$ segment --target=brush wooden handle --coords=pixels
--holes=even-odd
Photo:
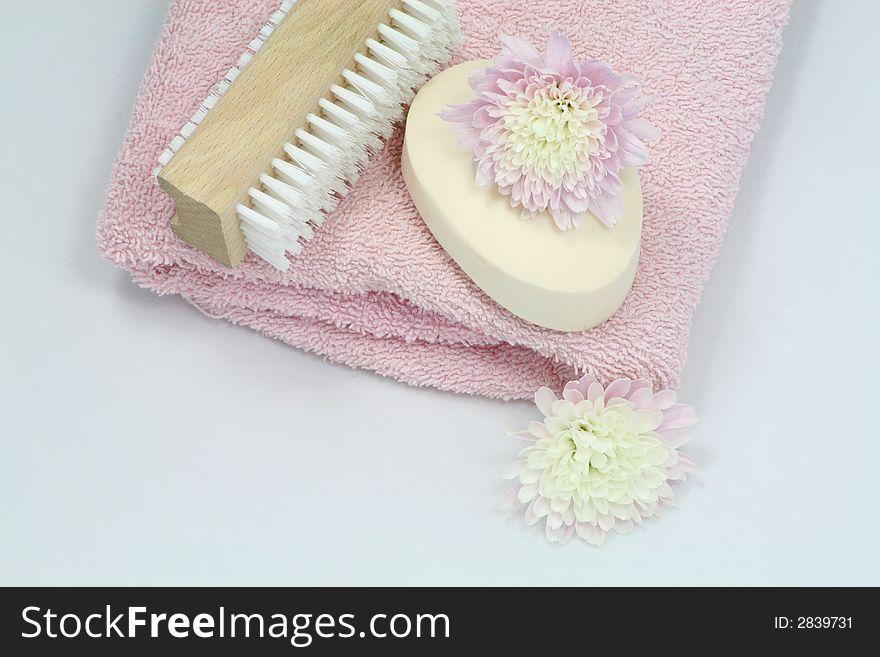
[[[175,202],[177,211],[170,225],[176,235],[229,267],[237,266],[249,251],[234,207],[246,199],[248,188],[259,185],[259,176],[270,170],[272,158],[283,157],[283,144],[293,140],[295,131],[305,126],[307,114],[316,111],[319,102],[333,84],[342,84],[341,71],[353,67],[353,59],[368,38],[373,37],[390,10],[402,7],[402,0],[298,0],[285,20],[277,27],[226,93],[158,176],[160,186]]]

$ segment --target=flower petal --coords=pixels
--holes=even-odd
[[[636,391],[643,388],[654,389],[650,381],[646,379],[637,379],[632,381],[631,382],[629,394],[631,396]]]
[[[643,118],[638,118],[630,120],[626,124],[627,130],[638,138],[650,142],[654,142],[659,141],[661,134],[659,129]]]
[[[577,79],[580,73],[572,56],[571,42],[566,37],[559,33],[554,31],[550,35],[547,51],[544,61],[545,67],[566,77]]]
[[[667,477],[671,480],[684,480],[687,474],[693,471],[695,467],[695,463],[687,454],[680,452],[676,452],[676,462],[672,465],[667,467]]]
[[[538,488],[538,484],[529,484],[521,487],[517,494],[517,498],[520,502],[525,503],[530,502],[537,494]]]
[[[587,397],[587,391],[590,385],[598,381],[592,373],[586,373],[577,381],[569,382],[566,387],[570,386],[576,388],[581,391],[585,398]]]
[[[567,542],[571,536],[574,530],[574,526],[562,524],[555,528],[551,528],[549,524],[546,524],[545,531],[546,535],[549,542],[561,544]]]
[[[678,429],[694,425],[698,421],[694,408],[686,404],[677,404],[663,412],[663,421],[660,429]]]
[[[528,485],[540,482],[543,471],[529,468],[523,468],[519,474],[519,481],[524,485]]]
[[[615,195],[603,194],[593,199],[590,205],[590,210],[594,215],[598,219],[607,226],[612,227],[616,225],[620,220],[622,212],[620,197]]]
[[[455,123],[464,123],[470,125],[472,121],[474,114],[478,107],[478,100],[467,104],[457,105],[450,106],[438,113],[438,116],[445,121]]]
[[[687,427],[678,429],[664,430],[658,429],[657,433],[662,436],[666,443],[671,447],[677,449],[683,446],[689,442],[691,438],[691,434],[690,429]]]
[[[516,439],[532,442],[538,438],[528,430],[521,430],[514,432],[508,432],[508,437]]]
[[[578,404],[579,402],[583,401],[584,397],[582,393],[578,389],[574,388],[566,388],[563,392],[563,398],[568,401],[574,404]]]
[[[541,56],[530,44],[522,39],[503,33],[499,37],[505,49],[506,53],[534,66],[540,66],[541,62]]]
[[[588,387],[587,397],[591,402],[595,402],[595,401],[603,396],[605,392],[604,388],[599,382],[594,382]]]
[[[677,402],[677,396],[675,392],[671,390],[663,390],[654,394],[653,405],[660,410],[665,410],[672,407]]]
[[[548,499],[544,497],[539,495],[534,501],[533,512],[539,517],[546,517],[551,512],[550,503]]]
[[[616,520],[614,516],[610,514],[601,514],[598,518],[598,525],[603,531],[607,531],[611,529],[615,524]]]
[[[598,546],[603,544],[605,537],[605,532],[595,525],[587,523],[578,522],[576,525],[576,530],[579,536],[589,543]]]
[[[629,380],[620,378],[612,382],[605,391],[605,398],[606,402],[613,398],[625,398],[630,389],[631,383]]]
[[[653,394],[651,388],[643,387],[630,392],[629,399],[633,404],[636,409],[641,409],[649,407],[653,401]]]
[[[632,532],[634,528],[634,524],[632,520],[619,520],[615,523],[614,528],[618,533],[623,535],[628,534]]]
[[[528,427],[528,433],[535,438],[540,439],[547,439],[551,438],[551,434],[547,429],[543,422],[531,421]]]
[[[536,391],[534,400],[536,405],[545,417],[551,415],[553,403],[558,400],[556,396],[548,387],[542,387]]]
[[[533,500],[528,506],[525,512],[525,520],[528,525],[531,526],[537,523],[540,519],[534,512],[534,506],[535,502]]]

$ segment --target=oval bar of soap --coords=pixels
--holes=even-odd
[[[455,66],[434,77],[418,94],[409,112],[402,162],[405,181],[418,211],[440,244],[476,284],[500,305],[531,323],[562,331],[580,331],[603,323],[618,309],[631,289],[639,258],[643,209],[640,183],[635,169],[623,170],[622,220],[610,229],[590,214],[583,218],[579,229],[559,231],[548,212],[528,221],[520,219],[520,209],[510,207],[509,199],[492,187],[478,187],[472,163],[473,153],[459,146],[454,127],[436,115],[449,105],[467,103],[475,97],[467,81],[473,70],[490,65],[490,61],[476,61]]]

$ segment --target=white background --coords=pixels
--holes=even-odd
[[[878,1],[797,1],[761,133],[757,137],[722,254],[696,316],[681,397],[697,406],[702,421],[690,451],[700,465],[674,512],[598,549],[576,542],[554,549],[534,530],[495,511],[506,486],[498,474],[520,445],[504,437],[504,428],[520,428],[537,413],[528,403],[506,403],[420,390],[321,360],[227,323],[207,319],[178,298],[156,298],[97,256],[94,223],[134,97],[167,8],[160,0],[4,1],[0,35],[5,50],[0,67],[0,187],[4,217],[0,367],[0,584],[474,584],[880,584],[880,386],[878,382],[878,148]]]

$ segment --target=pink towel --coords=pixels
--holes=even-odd
[[[602,326],[582,333],[561,333],[530,325],[500,308],[475,287],[434,240],[415,211],[404,185],[399,164],[403,131],[399,128],[384,151],[375,157],[356,186],[287,273],[280,273],[251,255],[239,269],[231,272],[175,238],[168,227],[174,206],[150,178],[157,157],[279,4],[277,0],[174,0],[135,105],[132,122],[113,173],[98,230],[99,249],[112,261],[130,271],[135,281],[162,294],[179,294],[204,311],[351,366],[367,368],[410,384],[502,398],[525,398],[542,384],[556,388],[585,368],[607,381],[618,376],[651,378],[658,386],[677,386],[684,365],[691,318],[720,246],[749,148],[759,123],[788,15],[789,0],[645,0],[621,2],[598,0],[459,0],[465,44],[456,61],[490,57],[498,51],[497,33],[504,31],[543,44],[552,28],[571,36],[576,54],[605,59],[618,69],[638,74],[659,98],[645,114],[664,134],[642,176],[646,209],[642,258],[633,291],[617,314]]]

